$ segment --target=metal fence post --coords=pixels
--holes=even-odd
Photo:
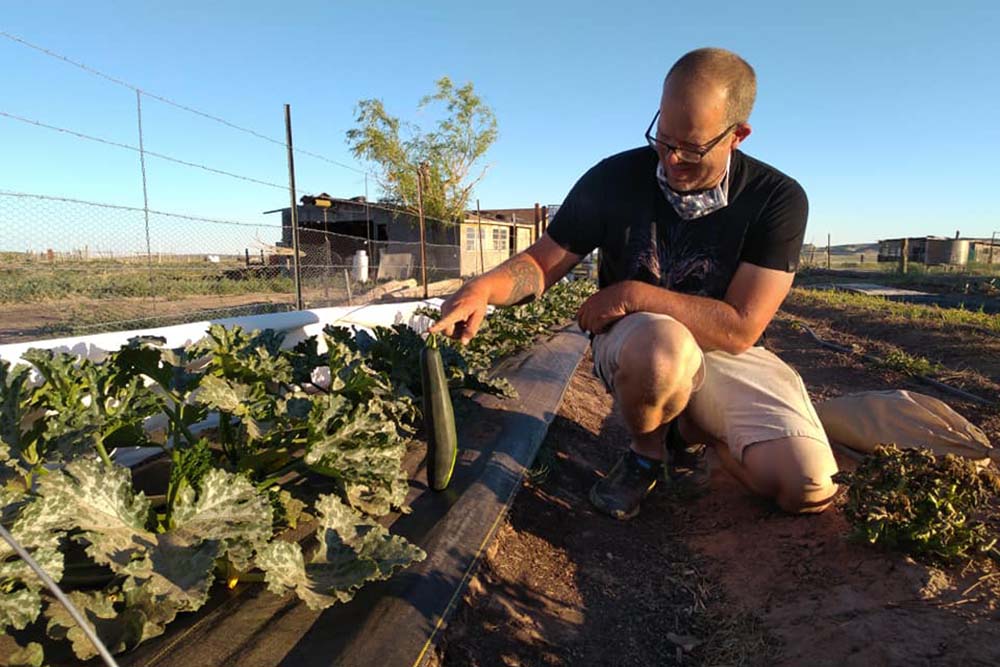
[[[428,288],[426,266],[426,246],[425,223],[423,203],[422,199],[423,195],[423,185],[424,167],[426,166],[422,163],[418,169],[417,180],[417,197],[419,220],[420,248],[421,264],[421,276],[423,288],[423,298],[428,299]]]
[[[143,207],[145,223],[145,235],[148,275],[150,287],[150,297],[155,296],[154,291],[155,291],[152,267],[151,244],[149,222],[149,214],[147,180],[145,161],[144,142],[142,121],[141,98],[141,91],[136,90],[138,129],[139,149],[143,194]]]
[[[299,247],[298,222],[292,134],[290,112],[290,104],[285,104],[286,145],[288,158],[289,186],[291,205],[290,213],[293,250],[293,266],[296,310],[304,310],[302,292]]]

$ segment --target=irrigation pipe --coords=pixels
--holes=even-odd
[[[998,405],[995,401],[989,400],[926,376],[919,374],[911,374],[916,380],[934,387],[946,393],[983,405],[994,407]],[[804,330],[822,347],[843,353],[856,355],[868,361],[881,366],[886,366],[885,360],[866,353],[859,352],[850,347],[837,344],[823,339],[819,336],[807,325],[801,322],[796,323]]]
[[[67,610],[84,632],[108,667],[119,667],[106,647],[80,613],[56,583],[13,536],[0,524],[0,535],[30,567],[44,584],[48,587],[58,600]]]

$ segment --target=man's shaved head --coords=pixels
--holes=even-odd
[[[665,88],[669,81],[673,86],[686,88],[691,85],[697,86],[706,84],[720,86],[726,92],[726,124],[743,123],[748,121],[756,97],[756,77],[753,68],[743,59],[733,52],[719,48],[702,48],[690,52],[681,57],[670,69],[664,82]]]

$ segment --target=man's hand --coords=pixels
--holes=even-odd
[[[640,284],[635,281],[623,281],[600,290],[587,299],[581,306],[577,315],[577,321],[581,329],[596,334],[601,333],[619,319],[634,311],[634,295]]]
[[[432,333],[440,333],[460,341],[464,346],[474,337],[485,318],[489,294],[488,290],[476,284],[476,280],[465,285],[443,302],[440,309],[441,315],[440,319],[428,329]]]
[[[566,251],[547,235],[543,236],[527,249],[515,255],[497,267],[466,284],[442,304],[440,320],[429,329],[434,333],[443,333],[466,344],[475,336],[485,317],[487,305],[510,306],[526,303],[541,296],[546,288],[563,276],[582,257]]]

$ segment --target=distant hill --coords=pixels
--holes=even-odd
[[[831,255],[841,255],[872,254],[874,255],[878,253],[878,243],[857,243],[851,244],[832,245],[830,251]],[[817,254],[821,252],[826,253],[826,245],[815,244]],[[813,244],[803,244],[803,254],[811,252]]]

